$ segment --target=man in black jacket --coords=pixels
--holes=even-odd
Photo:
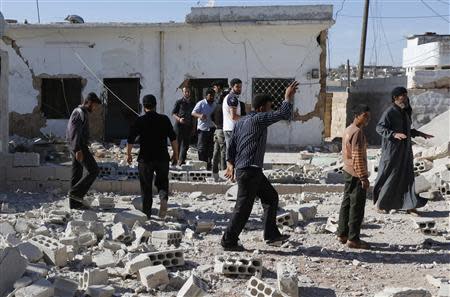
[[[66,136],[72,157],[72,172],[71,185],[69,193],[69,202],[70,208],[81,209],[86,208],[83,203],[83,199],[86,194],[98,175],[99,169],[97,164],[88,147],[89,133],[89,127],[88,114],[95,110],[102,103],[96,94],[91,92],[87,96],[83,104],[74,109],[69,119],[67,127]],[[88,174],[83,178],[83,167],[87,170]]]
[[[156,173],[155,185],[158,191],[160,202],[160,208],[159,215],[161,218],[165,217],[167,210],[169,183],[168,177],[169,171],[169,154],[167,148],[167,140],[169,137],[173,151],[173,161],[176,163],[178,156],[178,146],[176,136],[169,118],[165,115],[156,113],[156,98],[152,95],[147,95],[143,97],[142,103],[144,108],[145,114],[139,117],[131,127],[128,139],[127,150],[127,160],[128,164],[132,164],[132,147],[138,137],[139,139],[140,149],[138,159],[138,167],[141,190],[143,201],[143,211],[150,219],[153,199],[152,200],[152,193],[153,177]]]

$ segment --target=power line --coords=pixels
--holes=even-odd
[[[423,0],[421,0],[422,3],[437,16],[443,19],[445,22],[450,23],[450,21],[447,19],[442,15],[441,15],[436,11],[428,4]]]
[[[432,15],[430,16],[370,16],[367,18],[372,19],[419,19],[436,18],[448,16],[450,16],[450,15]],[[354,18],[362,18],[362,16],[358,15],[350,15],[340,14],[341,17]]]

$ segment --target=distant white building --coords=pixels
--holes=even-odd
[[[9,101],[10,133],[31,137],[44,133],[63,136],[70,112],[89,91],[101,94],[105,102],[103,110],[93,116],[91,123],[94,139],[119,139],[127,136],[129,123],[137,116],[117,100],[116,95],[124,101],[136,112],[140,112],[140,99],[144,94],[153,93],[158,99],[158,111],[170,115],[175,101],[181,97],[181,85],[190,85],[194,90],[195,99],[199,101],[213,80],[221,79],[225,81],[238,76],[243,82],[242,99],[249,105],[254,94],[260,92],[272,93],[280,103],[287,84],[294,79],[299,80],[301,85],[295,99],[293,121],[275,124],[269,131],[268,144],[300,146],[320,144],[323,140],[325,128],[326,98],[326,42],[328,29],[334,24],[331,5],[289,6],[211,7],[194,8],[183,23],[93,23],[75,24],[63,23],[41,24],[8,24],[5,41],[0,41],[0,51],[7,52],[9,59]]]
[[[411,104],[414,110],[413,115],[413,123],[415,127],[419,127],[425,124],[438,115],[449,110],[450,106],[450,35],[439,35],[435,33],[427,33],[422,35],[414,35],[408,38],[407,42],[407,46],[403,51],[403,65],[406,69],[408,94],[410,98]]]
[[[422,35],[414,35],[408,38],[407,43],[407,47],[403,49],[403,67],[406,68],[406,73],[408,77],[408,88],[434,87],[433,86],[429,86],[442,78],[450,77],[450,35],[439,35],[435,33],[427,33]]]

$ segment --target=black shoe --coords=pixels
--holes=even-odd
[[[278,246],[285,242],[286,241],[290,238],[290,235],[281,235],[272,239],[267,240],[264,242],[268,245],[274,246]]]
[[[77,199],[75,199],[69,198],[69,205],[70,209],[86,210],[90,208],[86,206],[81,202]]]
[[[240,252],[245,251],[247,250],[243,246],[236,243],[237,244],[233,244],[225,243],[222,239],[221,243],[221,247],[222,245],[224,251],[229,251]]]

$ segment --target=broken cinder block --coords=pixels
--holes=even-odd
[[[299,295],[297,273],[294,266],[288,266],[281,263],[277,263],[277,276],[278,290],[287,296],[292,297],[298,297]]]
[[[247,284],[247,288],[246,292],[247,296],[254,297],[285,297],[280,293],[279,293],[276,289],[259,279],[253,276],[248,282]]]
[[[214,272],[227,275],[262,275],[262,260],[258,258],[244,258],[230,257],[216,256],[215,261]]]
[[[189,278],[184,284],[180,290],[177,295],[177,297],[202,297],[207,295],[208,287],[206,283],[198,277],[196,275],[192,274]]]
[[[132,228],[134,224],[138,221],[142,224],[144,224],[147,220],[147,215],[146,215],[142,212],[138,210],[128,210],[116,214],[114,218],[114,223],[122,223],[126,225],[130,228]]]
[[[185,262],[184,259],[184,255],[183,250],[179,249],[174,249],[176,250],[161,251],[155,252],[151,252],[147,254],[149,258],[152,263],[152,265],[159,265],[161,264],[167,267],[183,266]]]
[[[81,278],[80,279],[80,287],[82,290],[86,290],[89,286],[94,285],[103,285],[107,283],[108,278],[108,274],[106,269],[101,269],[95,268],[93,269],[85,269]]]
[[[182,240],[182,233],[181,231],[171,230],[161,230],[159,231],[153,231],[151,234],[151,238],[152,244],[165,244],[171,246],[169,245],[179,246]]]
[[[147,289],[154,288],[156,288],[162,285],[166,285],[169,284],[169,280],[168,275],[166,268],[162,265],[158,265],[154,266],[151,266],[143,268],[139,270],[139,276],[142,283]]]
[[[66,265],[68,258],[66,246],[61,244],[60,242],[54,239],[47,236],[41,235],[37,235],[30,239],[29,242],[39,248],[43,252],[45,261],[49,264],[61,267]]]

